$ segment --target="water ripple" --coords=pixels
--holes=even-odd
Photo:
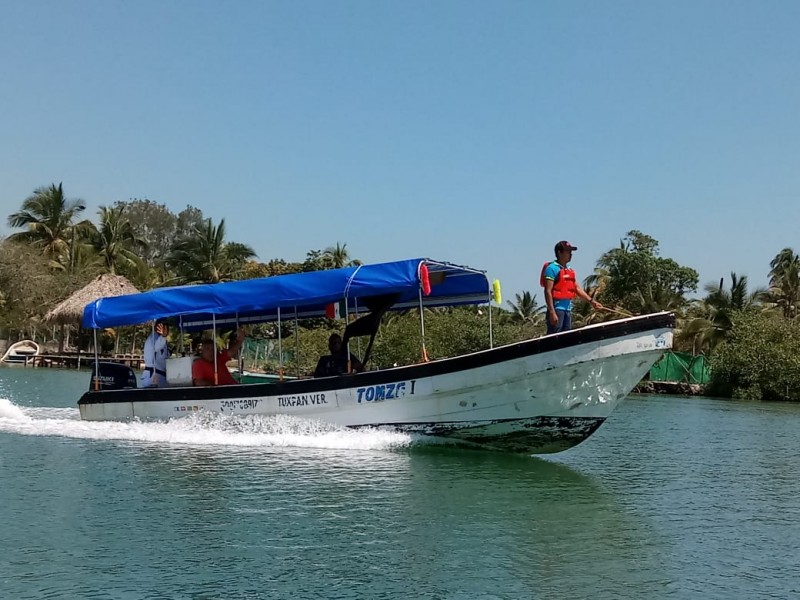
[[[450,449],[379,431],[352,432],[304,420],[199,416],[169,423],[86,423],[79,420],[73,400],[59,404],[46,395],[43,374],[36,386],[16,387],[19,373],[12,382],[0,380],[0,388],[9,400],[0,403],[0,524],[0,592],[8,598],[398,598],[598,598],[788,598],[798,595],[800,572],[794,556],[800,533],[800,467],[796,459],[800,406],[755,404],[669,397],[628,398],[592,439],[571,451],[543,459]]]

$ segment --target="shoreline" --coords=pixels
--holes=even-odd
[[[700,384],[693,384],[685,382],[669,382],[647,381],[642,381],[635,386],[631,393],[650,394],[665,394],[691,396],[701,396],[705,395],[705,386]]]

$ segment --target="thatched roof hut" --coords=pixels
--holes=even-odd
[[[45,314],[44,321],[51,324],[79,324],[82,318],[85,306],[98,298],[131,294],[139,292],[127,278],[118,275],[102,274]]]

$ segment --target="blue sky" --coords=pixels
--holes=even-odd
[[[483,268],[502,281],[505,299],[529,289],[542,301],[537,272],[560,238],[580,246],[573,263],[581,279],[589,274],[597,258],[635,228],[659,240],[662,255],[699,270],[701,286],[733,271],[748,275],[752,285],[766,285],[770,260],[784,247],[800,248],[800,1],[670,1],[339,1],[51,1],[3,2],[0,44],[0,235],[9,233],[5,220],[36,187],[62,181],[67,195],[85,199],[92,219],[100,205],[133,198],[149,198],[177,212],[191,203],[216,221],[225,217],[230,239],[250,244],[262,259],[303,260],[307,251],[345,242],[352,256],[370,262],[425,256]]]

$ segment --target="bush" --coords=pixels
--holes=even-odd
[[[719,345],[711,357],[711,368],[712,378],[709,393],[736,398],[770,400],[800,400],[800,323],[769,313],[756,313],[734,312],[732,318],[733,327],[725,342]]]

